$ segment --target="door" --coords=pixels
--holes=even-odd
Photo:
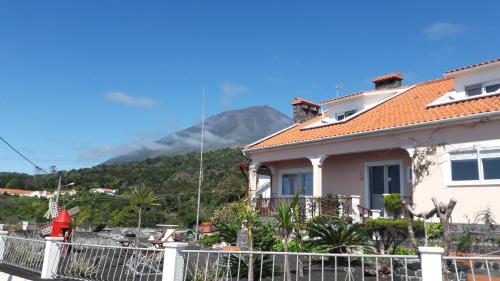
[[[387,165],[370,165],[368,168],[369,187],[370,199],[370,209],[376,209],[383,210],[383,195],[393,193],[401,193],[401,181],[400,164],[389,164]]]

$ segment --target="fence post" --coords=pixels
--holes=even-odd
[[[373,209],[369,210],[371,211],[371,218],[373,219],[377,219],[381,217],[381,210],[379,209]]]
[[[46,237],[44,256],[41,275],[41,279],[54,279],[55,271],[57,271],[58,265],[60,259],[61,247],[56,243],[63,241],[63,237]]]
[[[360,205],[360,196],[358,195],[351,195],[351,215],[353,223],[357,223],[361,222],[361,219],[359,210],[358,206]]]
[[[422,281],[443,281],[442,270],[442,255],[445,249],[438,247],[419,247],[420,259],[421,263],[422,275]]]
[[[173,242],[168,242],[165,247],[162,281],[183,281],[184,265],[184,259],[182,251],[187,245],[187,243]]]
[[[0,263],[4,262],[3,261],[4,254],[6,245],[6,238],[8,234],[8,232],[6,231],[0,231]]]

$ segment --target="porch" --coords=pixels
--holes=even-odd
[[[253,162],[249,168],[249,194],[255,202],[258,209],[265,215],[274,212],[280,200],[290,200],[296,192],[301,193],[300,206],[302,215],[332,214],[350,217],[355,213],[368,217],[383,214],[383,197],[388,194],[399,193],[402,197],[411,198],[412,194],[412,178],[411,161],[407,150],[401,148],[335,155],[322,155],[312,157],[263,162]],[[357,203],[353,206],[353,197]]]

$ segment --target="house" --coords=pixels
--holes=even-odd
[[[249,194],[254,198],[263,198],[269,200],[283,200],[301,189],[303,198],[323,197],[327,194],[343,194],[348,198],[358,198],[361,210],[383,210],[383,196],[393,192],[412,199],[418,212],[433,209],[432,196],[446,203],[453,197],[458,201],[453,214],[453,222],[465,222],[477,212],[488,208],[500,219],[500,206],[497,202],[500,197],[500,58],[448,71],[439,79],[404,86],[402,73],[393,73],[375,78],[373,89],[330,99],[319,104],[296,97],[292,104],[295,124],[285,129],[246,146],[243,152],[252,159],[249,168]],[[425,159],[430,161],[429,173],[418,185],[414,179],[414,166],[419,164],[411,160],[415,152],[427,148],[436,148],[435,154],[427,150]]]
[[[51,192],[45,191],[41,191],[25,190],[21,189],[5,188],[0,188],[0,194],[5,194],[13,196],[28,197],[47,198],[51,196]]]
[[[91,193],[95,193],[104,194],[112,196],[116,193],[116,190],[108,188],[94,188],[89,190]]]

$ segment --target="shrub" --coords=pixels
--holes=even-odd
[[[366,226],[366,230],[369,234],[369,236],[372,240],[373,244],[378,248],[379,252],[383,252],[392,250],[393,251],[404,241],[408,238],[407,221],[404,219],[393,219],[380,218],[376,219],[368,219]],[[425,237],[424,226],[424,222],[416,220],[413,223],[415,235],[418,237]]]
[[[457,250],[461,252],[470,252],[473,244],[473,236],[470,234],[466,234],[459,237]]]
[[[347,253],[352,253],[358,250],[368,251],[369,253],[374,248],[370,246],[367,232],[358,225],[356,224],[350,225],[343,222],[335,223],[318,221],[313,223],[309,226],[308,232],[310,240],[308,242],[312,248],[319,252],[340,253],[344,254]]]
[[[389,217],[396,218],[400,218],[404,207],[404,204],[401,198],[399,193],[393,193],[387,196],[384,196],[383,200],[384,210]]]
[[[407,248],[401,245],[399,245],[394,249],[392,250],[392,254],[397,255],[415,255],[417,254],[415,250],[416,249],[411,248]]]
[[[275,240],[272,247],[272,250],[278,252],[283,252],[284,250],[284,245],[282,240]],[[288,242],[288,251],[291,252],[299,252],[299,247],[300,247],[297,242],[298,241],[292,240]]]
[[[427,233],[428,239],[440,239],[443,233],[442,229],[442,225],[439,223],[432,223],[428,226],[427,231]]]
[[[222,238],[218,235],[203,235],[201,239],[199,241],[200,244],[204,246],[209,247],[213,246],[214,244],[222,242]]]

